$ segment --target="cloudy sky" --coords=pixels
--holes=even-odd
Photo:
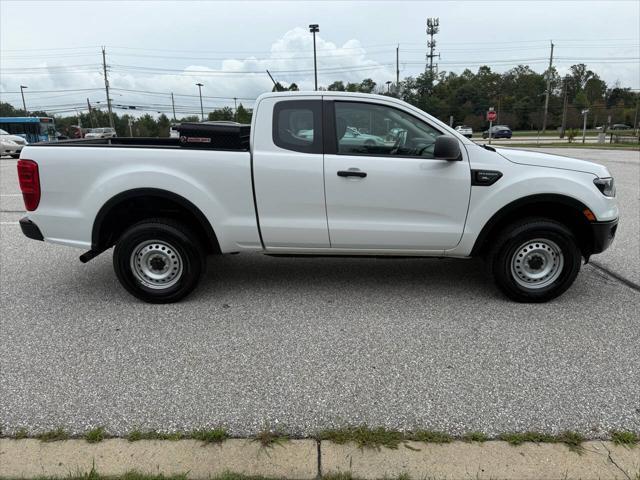
[[[25,91],[28,108],[64,113],[85,106],[87,96],[95,106],[105,102],[101,47],[105,45],[114,105],[135,105],[151,112],[171,110],[170,92],[174,92],[178,115],[199,112],[196,82],[202,82],[205,109],[233,104],[233,96],[249,107],[255,97],[273,86],[264,70],[269,69],[282,84],[295,82],[303,89],[313,89],[313,44],[307,26],[313,22],[321,25],[317,39],[319,84],[325,86],[335,80],[359,81],[370,76],[380,85],[395,78],[396,45],[400,46],[400,78],[424,72],[426,47],[425,25],[427,17],[440,17],[440,31],[436,37],[439,69],[459,72],[486,64],[500,72],[524,63],[542,73],[548,61],[550,39],[555,43],[554,64],[562,74],[574,63],[585,63],[608,83],[640,89],[640,1],[547,1],[460,2],[342,1],[249,2],[55,1],[0,0],[0,99],[21,106],[19,85],[29,86]]]

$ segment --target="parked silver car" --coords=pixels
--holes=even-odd
[[[106,128],[93,128],[86,134],[84,138],[86,139],[109,138],[113,138],[118,137],[114,128],[104,127]]]
[[[27,140],[21,136],[15,135],[10,134],[4,130],[0,129],[1,155],[9,155],[13,158],[18,158],[23,147],[28,144]]]

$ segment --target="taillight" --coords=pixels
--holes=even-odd
[[[39,204],[41,194],[38,167],[37,162],[30,160],[24,160],[22,159],[17,161],[17,168],[20,187],[22,193],[25,206],[27,211],[32,211],[36,210]]]

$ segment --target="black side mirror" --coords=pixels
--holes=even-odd
[[[434,149],[434,159],[453,161],[458,161],[462,160],[462,157],[458,140],[452,136],[442,135],[436,138]]]

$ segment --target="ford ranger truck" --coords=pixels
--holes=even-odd
[[[607,248],[615,236],[618,220],[614,181],[605,166],[562,156],[478,145],[435,118],[409,104],[387,96],[339,92],[290,92],[262,94],[256,101],[251,126],[224,122],[181,124],[179,138],[118,138],[64,141],[24,146],[17,168],[27,214],[20,222],[23,232],[29,238],[86,250],[79,258],[83,263],[113,247],[113,267],[122,286],[131,294],[147,302],[164,303],[181,300],[196,287],[205,270],[207,256],[244,252],[281,255],[484,258],[496,286],[513,301],[542,303],[560,295],[573,284],[583,261]]]

